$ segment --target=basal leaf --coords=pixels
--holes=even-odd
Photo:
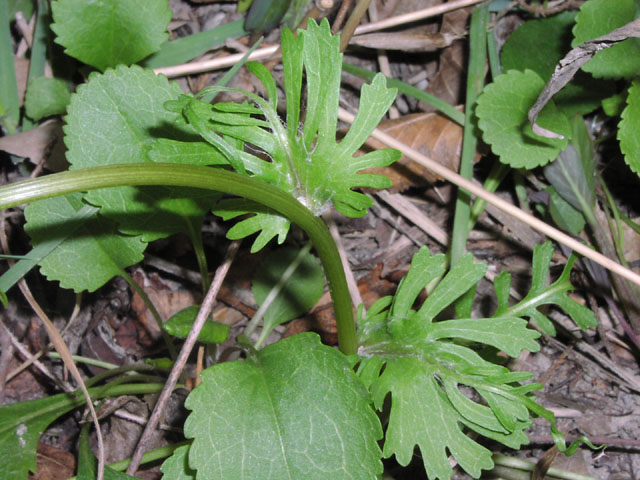
[[[72,98],[68,110],[65,142],[69,150],[66,156],[74,169],[101,165],[163,161],[183,163],[193,159],[194,163],[214,165],[225,164],[224,158],[214,149],[201,142],[184,141],[194,136],[191,127],[176,124],[177,114],[164,109],[164,103],[183,94],[178,84],[137,66],[127,67],[122,66],[101,74],[94,73]],[[151,241],[179,232],[199,232],[202,218],[220,196],[216,192],[169,187],[121,187],[89,191],[85,197],[88,202],[101,208],[100,213],[118,223],[120,231],[132,235],[141,235],[145,241]],[[157,137],[166,137],[160,142]]]
[[[96,1],[76,0],[57,0],[51,4],[54,23],[50,26],[57,36],[55,41],[64,47],[67,54],[102,71],[121,64],[130,65],[141,60],[159,49],[161,44],[169,38],[166,29],[173,13],[168,8],[168,0],[141,0],[131,1],[109,0]]]
[[[36,450],[42,432],[58,417],[71,410],[78,405],[82,405],[83,400],[74,403],[73,397],[63,394],[59,394],[36,400],[7,405],[0,407],[0,449],[3,453],[0,457],[0,477],[4,479],[21,480],[27,480],[29,472],[36,472]]]
[[[30,82],[25,97],[25,107],[27,115],[32,119],[37,121],[48,116],[57,115],[65,113],[71,94],[69,90],[69,85],[63,80],[55,78],[39,77]]]
[[[476,113],[479,119],[479,126],[483,133],[483,139],[490,145],[493,152],[500,157],[500,161],[513,167],[531,169],[545,164],[552,160],[565,148],[571,135],[571,131],[567,117],[557,109],[551,100],[538,116],[538,124],[565,137],[565,139],[554,139],[537,136],[532,132],[527,116],[529,110],[536,100],[538,95],[544,86],[544,82],[532,69],[521,72],[513,70],[497,77],[494,82],[486,87],[478,99]]]
[[[121,274],[123,269],[141,261],[146,244],[138,237],[123,236],[117,233],[114,223],[95,214],[82,220],[82,225],[77,228],[60,243],[55,250],[39,262],[42,274],[52,281],[60,281],[61,286],[78,292],[86,290],[95,291],[113,277]],[[82,194],[77,193],[39,201],[31,204],[25,210],[25,217],[27,221],[24,228],[31,238],[33,246],[37,247],[39,243],[48,241],[59,232],[59,224],[73,220],[77,212],[83,207]]]
[[[14,480],[27,480],[29,472],[35,472],[36,466],[36,450],[42,432],[56,419],[75,408],[84,405],[86,399],[79,392],[58,394],[39,399],[0,406],[0,456],[0,478]],[[95,399],[105,398],[105,396],[140,393],[157,393],[163,385],[142,384],[136,385],[118,385],[107,389],[100,387],[89,389],[90,396]]]
[[[625,157],[625,161],[632,171],[640,177],[640,140],[638,133],[640,130],[640,80],[635,80],[629,89],[629,93],[627,99],[627,105],[621,115],[622,119],[619,124],[618,137],[620,143],[620,147]]]
[[[528,21],[516,29],[508,38],[501,51],[501,61],[503,71],[516,70],[523,71],[530,69],[536,72],[543,80],[547,81],[553,73],[557,64],[569,50],[572,37],[571,29],[575,22],[576,13],[568,11],[550,17]],[[576,113],[586,114],[599,107],[602,99],[613,93],[613,83],[595,79],[582,71],[573,78],[574,79],[553,97],[557,107],[568,115],[572,115]]]
[[[576,24],[573,30],[574,39],[572,43],[572,47],[606,34],[617,28],[621,27],[637,18],[637,13],[640,3],[636,0],[590,0],[582,4],[576,19]],[[585,64],[582,69],[598,78],[628,78],[634,76],[640,71],[640,38],[631,38],[597,53],[593,59]]]
[[[451,479],[452,470],[447,456],[451,454],[464,470],[474,477],[479,476],[482,469],[492,468],[491,452],[466,434],[462,426],[516,449],[528,441],[524,431],[531,423],[528,406],[531,400],[526,396],[540,385],[519,386],[518,382],[528,379],[531,374],[515,372],[486,360],[476,353],[473,344],[490,345],[512,356],[517,356],[524,348],[535,352],[540,348],[535,340],[540,334],[527,328],[527,321],[516,316],[496,318],[434,319],[483,276],[485,265],[474,265],[470,256],[464,257],[441,281],[420,308],[412,306],[418,294],[431,279],[431,270],[441,276],[442,255],[431,256],[427,248],[423,246],[415,255],[405,281],[400,282],[393,304],[389,298],[379,300],[358,324],[360,366],[357,374],[370,389],[377,409],[383,410],[387,395],[391,393],[391,406],[383,451],[385,457],[395,456],[402,466],[412,461],[415,445],[419,447],[428,477],[432,479]],[[509,285],[500,279],[500,305],[505,303]]]
[[[192,411],[185,424],[185,436],[194,439],[189,451],[189,465],[197,471],[197,478],[270,479],[296,478],[315,479],[371,479],[382,473],[378,440],[382,433],[379,421],[369,404],[370,398],[366,390],[353,373],[346,358],[336,350],[321,344],[317,335],[306,332],[275,343],[241,361],[218,364],[204,371],[201,384],[187,397],[186,406]]]
[[[353,189],[360,187],[383,188],[390,186],[391,181],[382,175],[358,173],[364,169],[389,165],[399,158],[400,153],[390,149],[380,150],[356,157],[354,155],[376,126],[395,98],[396,90],[387,88],[383,76],[376,77],[371,84],[363,87],[359,111],[350,130],[339,143],[336,139],[337,116],[342,55],[339,51],[339,38],[330,34],[329,24],[325,20],[319,26],[312,20],[296,39],[286,28],[282,37],[284,77],[287,110],[285,127],[278,115],[275,84],[270,74],[263,67],[253,64],[247,65],[264,85],[268,96],[268,101],[247,92],[243,92],[249,101],[255,105],[263,118],[255,118],[256,111],[232,111],[228,108],[221,110],[198,100],[185,98],[169,106],[174,112],[182,104],[182,112],[186,119],[202,137],[218,149],[238,172],[257,177],[286,191],[317,215],[325,212],[332,204],[346,216],[355,217],[364,216],[373,202],[368,196]],[[255,232],[260,228],[270,229],[253,247],[255,251],[276,235],[281,239],[287,235],[288,221],[269,225],[269,219],[258,212],[257,216],[243,221],[244,225],[231,231],[236,238]],[[303,71],[306,75],[305,123],[300,126]],[[246,149],[233,147],[231,138],[246,144]],[[216,87],[207,91],[227,91],[242,92],[238,90]]]

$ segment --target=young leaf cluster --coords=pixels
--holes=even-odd
[[[206,140],[221,152],[235,170],[261,179],[286,191],[317,215],[325,213],[332,203],[338,211],[349,217],[364,216],[373,202],[367,195],[353,190],[357,187],[384,188],[390,186],[390,180],[382,175],[357,173],[364,169],[389,165],[399,158],[399,153],[391,149],[382,149],[359,156],[354,155],[377,125],[395,98],[396,90],[387,88],[384,77],[378,76],[362,89],[359,111],[351,128],[341,141],[336,140],[339,91],[342,55],[339,51],[339,37],[329,35],[329,23],[325,20],[319,25],[309,21],[307,30],[300,31],[297,38],[286,28],[283,33],[282,42],[286,112],[286,125],[282,124],[277,112],[278,98],[275,81],[265,67],[257,63],[248,63],[247,67],[262,82],[266,95],[266,100],[248,92],[243,92],[251,103],[238,104],[220,103],[211,105],[198,99],[185,96],[169,105],[172,110],[181,111],[186,121]],[[243,200],[223,200],[214,211],[225,219],[252,214],[232,227],[228,238],[242,238],[259,231],[251,251],[260,250],[274,236],[283,242],[290,223],[273,212]],[[306,102],[303,121],[302,89],[303,72],[306,77]],[[201,93],[238,90],[213,86]]]

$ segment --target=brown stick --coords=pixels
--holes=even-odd
[[[134,476],[138,468],[143,455],[163,413],[165,407],[200,333],[205,321],[209,318],[219,290],[240,245],[240,241],[234,241],[229,245],[224,261],[217,269],[211,285],[201,306],[192,328],[178,356],[144,430],[139,440],[126,473]]]

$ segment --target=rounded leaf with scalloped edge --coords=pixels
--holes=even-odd
[[[626,164],[640,177],[640,137],[637,132],[640,132],[640,80],[635,80],[629,90],[627,101],[627,105],[621,115],[622,119],[619,124],[618,135],[621,151],[623,152]]]
[[[55,42],[63,46],[67,54],[102,71],[121,64],[130,65],[139,61],[159,50],[161,44],[168,40],[166,29],[173,15],[168,6],[168,0],[141,0],[131,1],[109,0],[58,0],[52,3],[52,13],[54,21],[51,28],[57,36]]]
[[[589,0],[582,5],[576,17],[576,23],[572,31],[574,38],[571,47],[576,47],[582,43],[607,34],[616,29],[634,20],[640,7],[640,0]],[[581,69],[597,78],[630,78],[637,74],[640,69],[640,38],[630,38],[600,51],[588,62]]]
[[[549,102],[538,117],[538,125],[564,136],[564,139],[552,139],[539,136],[533,133],[527,117],[528,111],[535,102],[545,83],[533,70],[517,71],[513,70],[497,77],[495,81],[485,88],[477,103],[476,114],[479,119],[479,126],[483,133],[483,140],[490,145],[493,152],[500,157],[500,161],[513,167],[530,169],[544,165],[556,158],[560,151],[566,148],[571,131],[568,119],[564,114],[558,111],[553,101]]]

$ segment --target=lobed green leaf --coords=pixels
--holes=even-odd
[[[128,67],[121,66],[101,74],[94,73],[72,98],[66,119],[65,142],[69,150],[67,156],[72,168],[83,168],[101,165],[166,161],[176,163],[192,162],[203,165],[220,165],[228,163],[220,153],[205,142],[197,141],[192,128],[175,122],[180,116],[165,109],[165,102],[178,99],[182,93],[179,85],[138,66]],[[171,187],[122,187],[89,191],[85,197],[88,202],[101,208],[100,214],[117,222],[121,232],[131,235],[140,235],[147,242],[181,232],[199,232],[202,219],[220,196],[214,192],[199,190],[188,190]]]
[[[377,125],[396,96],[396,90],[387,88],[384,76],[375,77],[372,84],[363,87],[359,111],[350,130],[339,143],[336,139],[337,118],[342,55],[339,51],[339,37],[331,35],[328,22],[324,21],[319,25],[311,20],[306,30],[300,32],[297,38],[286,28],[283,33],[282,42],[287,125],[283,125],[277,113],[277,90],[271,74],[261,65],[248,62],[247,67],[264,85],[268,100],[243,92],[259,110],[233,109],[227,104],[222,108],[205,104],[197,99],[183,100],[182,111],[186,119],[202,137],[222,153],[236,171],[260,178],[286,191],[317,215],[322,214],[332,205],[345,216],[358,217],[365,215],[372,202],[368,196],[353,189],[358,187],[385,188],[391,185],[390,180],[380,175],[360,173],[364,169],[389,165],[398,159],[400,154],[390,148],[353,157]],[[255,216],[244,220],[229,232],[236,239],[267,228],[251,248],[256,252],[275,236],[281,241],[287,234],[288,222],[274,220],[259,210]],[[304,125],[300,125],[303,71],[306,75],[307,86]],[[228,203],[222,211],[228,219],[251,211],[240,209],[233,212]],[[214,86],[201,94],[211,91],[242,91]],[[178,103],[170,107],[177,112]],[[258,112],[264,119],[253,117]],[[234,146],[232,139],[240,143]]]
[[[530,373],[514,372],[484,359],[473,348],[475,344],[492,346],[514,357],[524,349],[537,351],[539,332],[527,329],[527,321],[513,315],[494,318],[436,319],[483,276],[486,265],[474,264],[469,254],[445,275],[419,309],[413,306],[421,290],[434,279],[442,275],[445,261],[442,255],[431,255],[424,246],[414,255],[409,272],[400,284],[393,300],[387,297],[376,302],[364,319],[360,312],[358,324],[360,362],[357,373],[371,392],[376,408],[381,411],[385,408],[387,394],[391,394],[391,406],[383,451],[385,457],[395,456],[402,466],[412,461],[415,446],[419,446],[428,478],[450,479],[453,472],[447,457],[450,453],[464,470],[475,477],[493,466],[490,451],[468,436],[462,426],[514,448],[528,442],[524,431],[530,424],[527,393],[540,387],[536,385],[522,387],[517,383],[530,378]],[[509,285],[503,276],[497,280],[500,306],[507,302]]]
[[[59,282],[62,287],[72,289],[77,292],[84,291],[95,291],[112,278],[121,274],[123,269],[142,260],[146,244],[138,237],[126,237],[118,234],[113,223],[94,212],[91,216],[86,217],[82,220],[82,224],[71,233],[64,236],[64,240],[48,255],[39,261],[41,273],[50,280]],[[82,194],[71,194],[39,201],[28,205],[25,210],[26,223],[24,228],[31,238],[33,246],[37,248],[41,242],[47,242],[61,233],[61,224],[77,221],[76,213],[86,205],[82,201]]]
[[[504,72],[514,69],[522,72],[528,69],[535,71],[543,80],[548,81],[555,69],[558,63],[570,49],[571,29],[575,23],[576,12],[566,12],[545,18],[527,21],[510,34],[501,51],[501,64]],[[586,114],[598,108],[601,100],[614,92],[614,83],[601,80],[595,80],[589,75],[583,72],[578,72],[571,82],[553,97],[557,107],[569,116],[577,113]]]

